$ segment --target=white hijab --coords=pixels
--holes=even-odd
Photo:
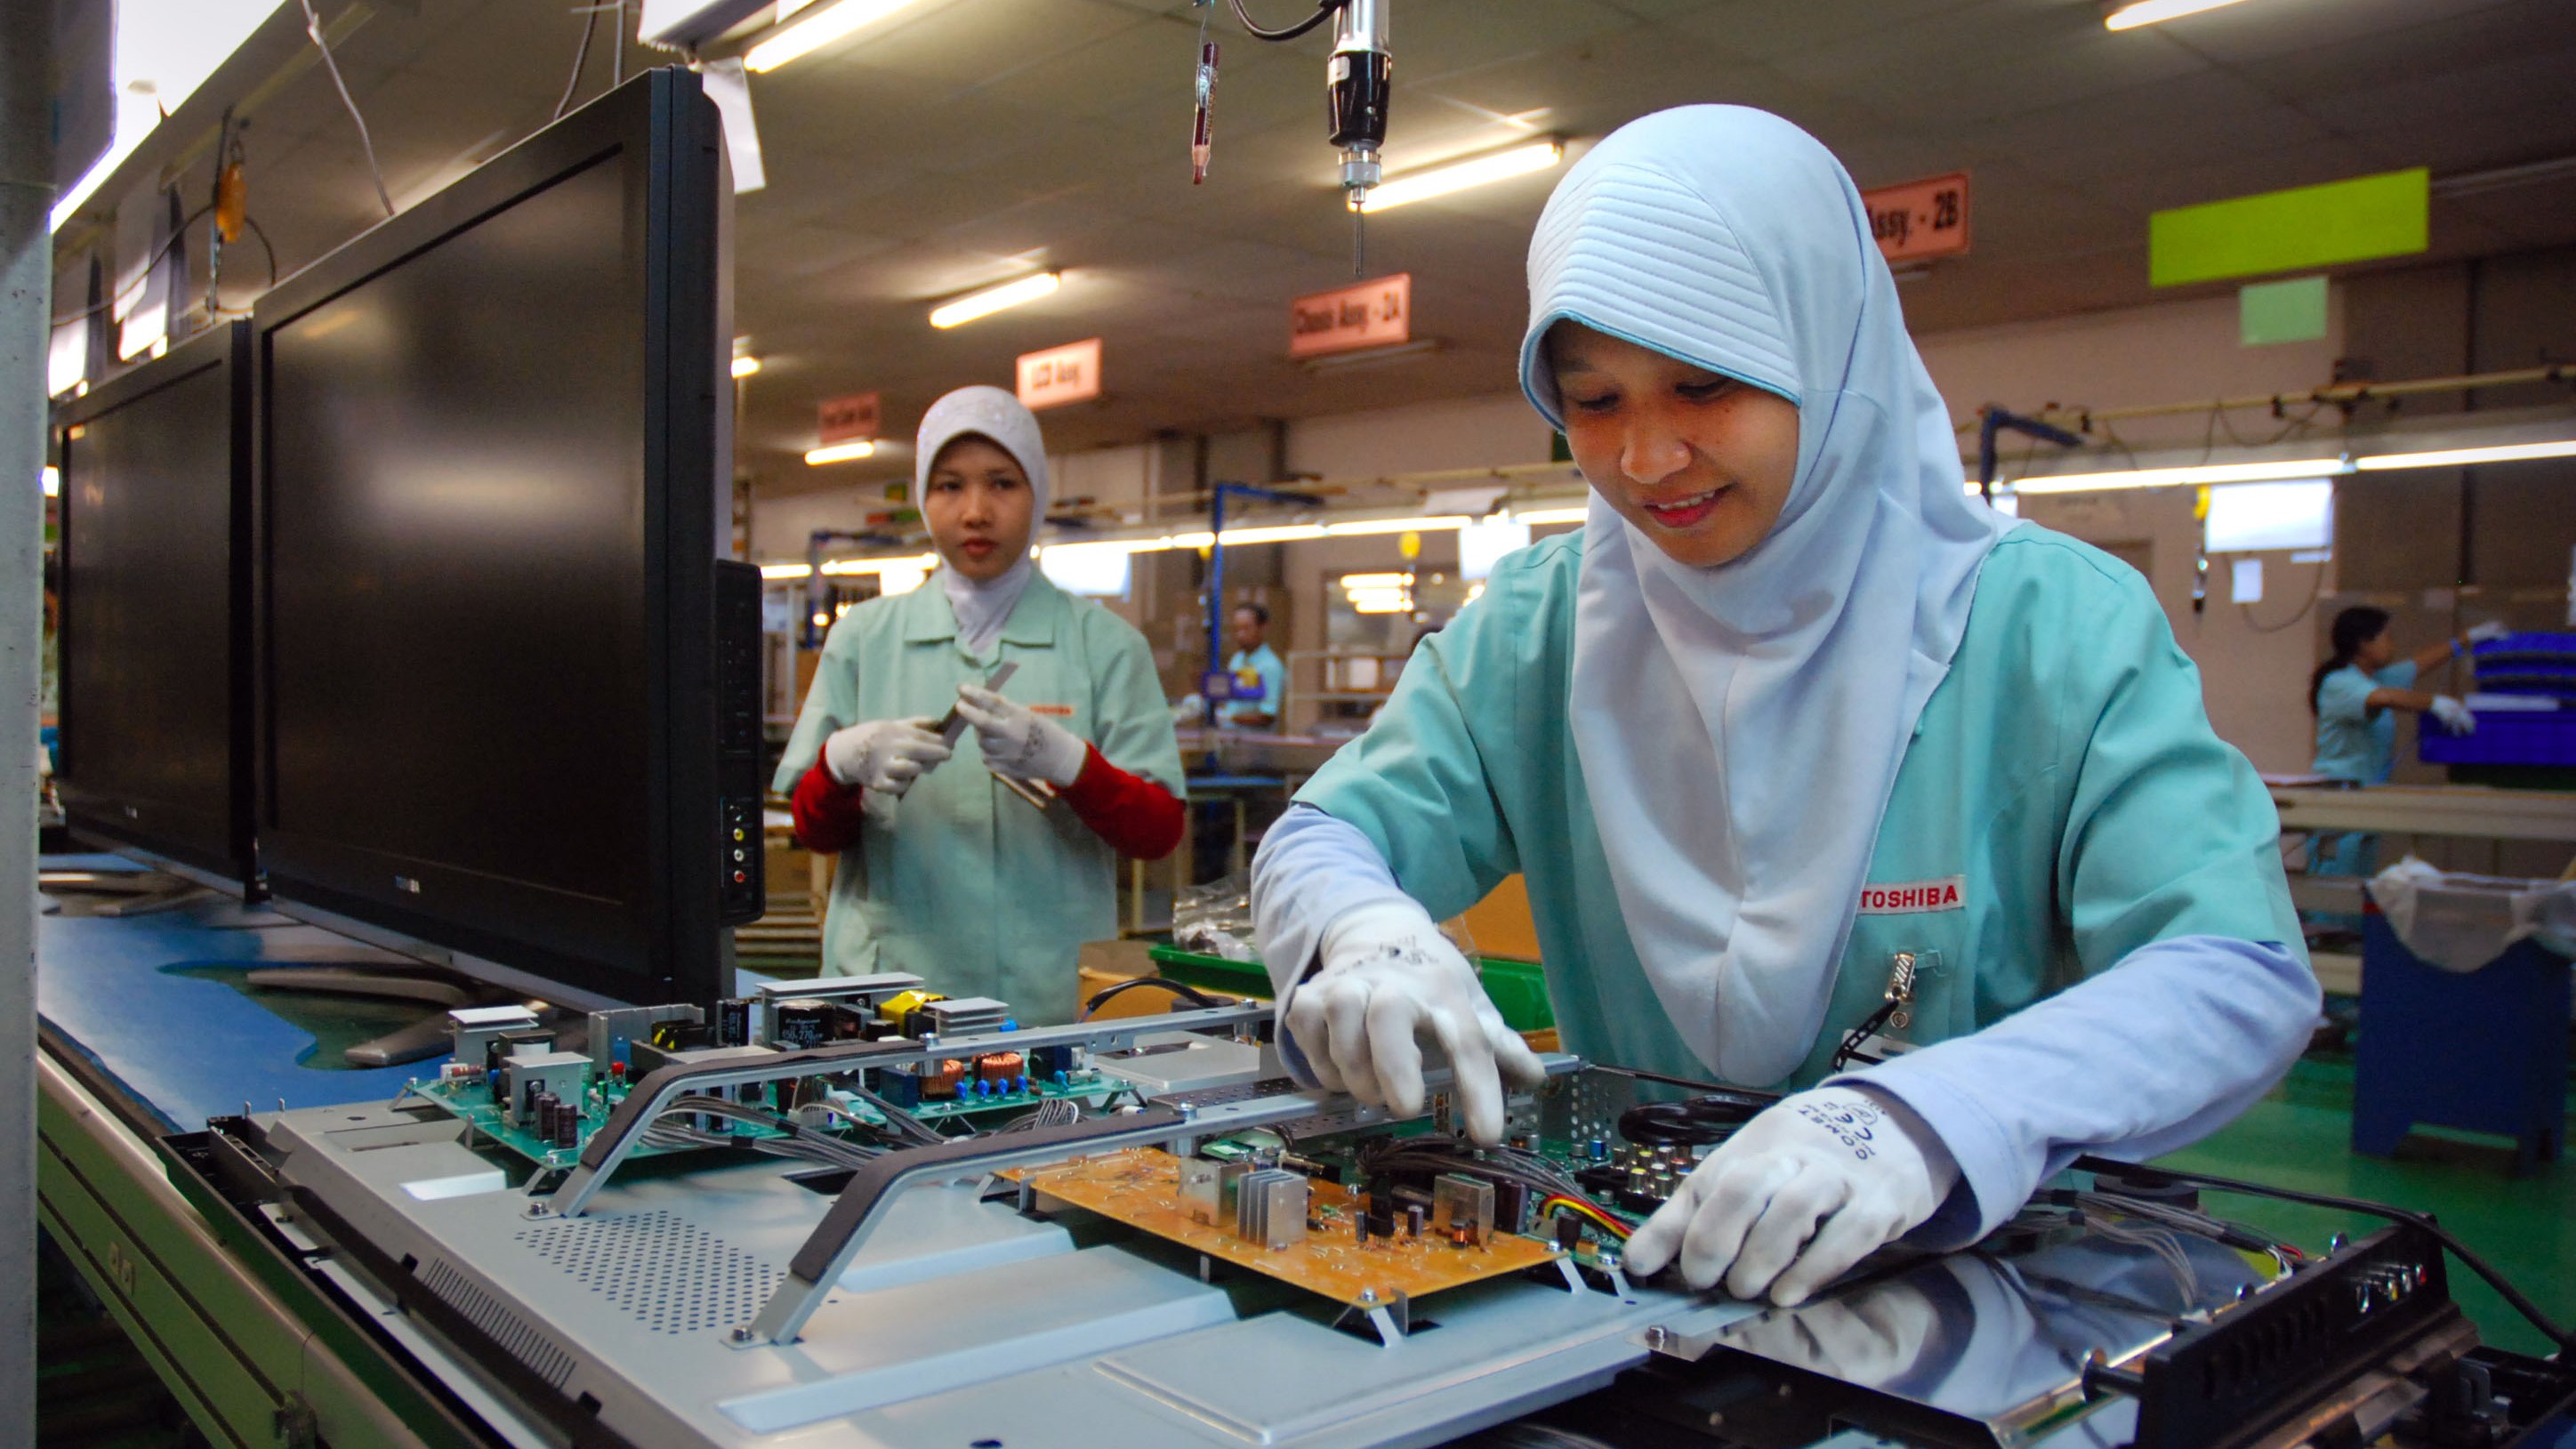
[[[978,384],[953,391],[936,401],[924,415],[917,437],[912,502],[917,511],[922,510],[930,473],[941,449],[962,436],[981,436],[1010,454],[1027,474],[1032,494],[1032,533],[1045,516],[1051,494],[1047,458],[1038,420],[1010,391]],[[982,656],[995,640],[1026,586],[1034,566],[1026,549],[1005,573],[985,583],[968,579],[952,566],[941,567],[938,577],[958,623],[958,643],[970,655]]]
[[[1756,1085],[1784,1078],[1806,1058],[1822,1024],[1894,778],[1920,712],[1959,646],[1982,560],[2012,521],[1966,498],[1951,421],[1905,330],[1897,297],[1855,185],[1823,145],[1780,117],[1737,106],[1688,106],[1639,119],[1605,139],[1568,173],[1549,200],[1529,250],[1531,317],[1521,356],[1525,392],[1552,424],[1564,425],[1542,339],[1563,318],[1761,387],[1799,406],[1797,475],[1781,516],[1761,543],[1728,565],[1702,569],[1677,564],[1595,495],[1590,508],[1577,606],[1571,713],[1576,749],[1627,927],[1655,993],[1695,1055],[1728,1080]]]

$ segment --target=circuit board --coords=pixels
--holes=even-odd
[[[423,1081],[412,1088],[412,1094],[469,1123],[479,1138],[543,1167],[570,1167],[591,1133],[602,1126],[629,1090],[622,1080],[588,1088],[575,1146],[558,1146],[508,1121],[480,1077],[458,1081]],[[907,1110],[924,1121],[972,1117],[989,1112],[1024,1111],[1062,1097],[1097,1109],[1126,1085],[1086,1069],[1061,1082],[1032,1082],[1027,1092],[1011,1091],[927,1101]],[[746,1122],[732,1122],[723,1130],[743,1141],[786,1136],[783,1132]],[[639,1158],[701,1150],[698,1146],[637,1144],[630,1155]]]
[[[1277,1250],[1246,1240],[1225,1227],[1197,1221],[1179,1199],[1179,1159],[1159,1148],[1141,1148],[1001,1174],[1048,1196],[1353,1307],[1392,1302],[1397,1294],[1415,1298],[1548,1264],[1566,1255],[1556,1244],[1500,1231],[1466,1247],[1437,1234],[1356,1237],[1358,1210],[1348,1188],[1321,1180],[1310,1180],[1308,1212],[1312,1226],[1303,1241]]]

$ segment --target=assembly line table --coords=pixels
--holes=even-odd
[[[491,1442],[446,1391],[419,1380],[375,1343],[369,1327],[322,1299],[263,1248],[182,1192],[165,1168],[158,1139],[245,1109],[385,1102],[431,1063],[373,1070],[332,1070],[313,1062],[317,1041],[225,980],[225,968],[384,959],[371,949],[213,897],[158,914],[119,918],[71,916],[49,897],[37,924],[39,1219],[200,1429],[216,1445],[441,1445]],[[46,857],[44,868],[125,869],[116,857]]]
[[[386,1008],[298,994],[299,1026],[235,985],[240,969],[292,965],[389,966],[402,957],[211,894],[160,914],[86,917],[47,897],[37,923],[39,1219],[200,1429],[219,1447],[535,1444],[500,1405],[424,1376],[390,1346],[410,1332],[397,1318],[369,1323],[321,1293],[219,1205],[195,1200],[166,1169],[162,1137],[201,1130],[210,1116],[391,1101],[413,1077],[436,1074],[437,1059],[378,1069],[342,1068],[338,1040],[322,1041],[308,1025],[351,1040],[381,1032]],[[45,856],[42,870],[131,870],[134,865],[114,855]]]

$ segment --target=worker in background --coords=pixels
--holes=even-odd
[[[2318,666],[2310,681],[2309,702],[2316,721],[2315,774],[2358,785],[2385,784],[2393,771],[2396,710],[2428,714],[2456,733],[2474,732],[2475,716],[2459,698],[2414,689],[2419,674],[2439,667],[2473,644],[2509,632],[2502,623],[2486,622],[2463,635],[2426,648],[2410,659],[2398,660],[2387,611],[2357,605],[2340,611],[2330,628],[2332,655]],[[2315,836],[2310,845],[2309,874],[2365,877],[2376,872],[2377,836],[2363,831]]]
[[[1488,1143],[1505,1125],[1504,1084],[1531,1085],[1539,1066],[1434,926],[1523,873],[1565,1049],[1647,1071],[1793,1092],[1716,1145],[1626,1245],[1629,1269],[1792,1304],[1895,1238],[1942,1250],[1983,1237],[2079,1152],[2148,1158],[2200,1138],[2257,1098],[2298,1057],[2320,1004],[2276,850],[2276,812],[2247,760],[2211,731],[2196,674],[2143,578],[2097,549],[1987,509],[1965,491],[1950,414],[1916,354],[1859,192],[1819,142],[1771,114],[1698,105],[1641,118],[1602,141],[1560,181],[1534,235],[1521,381],[1594,490],[1586,527],[1514,554],[1403,676],[1384,715],[1312,778],[1255,863],[1255,915],[1293,1069],[1408,1112],[1424,1099],[1423,1046],[1446,1056],[1458,1120]]]
[[[1115,865],[1121,853],[1154,860],[1170,852],[1183,832],[1182,767],[1148,644],[1134,628],[1094,603],[1065,595],[1033,567],[1029,545],[1048,498],[1047,459],[1037,419],[1008,392],[979,385],[947,394],[926,413],[918,437],[913,495],[941,564],[920,589],[859,604],[835,622],[772,788],[792,793],[796,838],[810,850],[841,855],[823,927],[823,968],[829,975],[909,970],[946,995],[998,997],[1029,1024],[1069,1021],[1075,1013],[1077,947],[1116,935]],[[937,723],[953,707],[973,727],[980,758],[953,759]],[[1062,797],[1048,809],[1034,806],[995,776],[1046,784]],[[999,693],[981,684],[1005,661],[1018,667]]]
[[[1267,608],[1255,602],[1236,606],[1231,615],[1231,632],[1235,649],[1226,666],[1233,679],[1234,697],[1219,708],[1219,723],[1228,728],[1266,731],[1279,729],[1281,702],[1287,672],[1280,657],[1265,640],[1270,620]]]

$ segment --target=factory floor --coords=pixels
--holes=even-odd
[[[2298,1062],[2285,1082],[2233,1124],[2193,1148],[2159,1160],[2167,1166],[2315,1193],[2386,1203],[2430,1214],[2562,1324],[2576,1317],[2576,1162],[2564,1157],[2531,1176],[2514,1176],[2514,1153],[2508,1140],[2420,1127],[2389,1160],[2364,1157],[2352,1152],[2352,1068],[2348,1057],[2320,1052]],[[2357,1237],[2382,1224],[2358,1215],[2248,1197],[2211,1194],[2203,1203],[2213,1213],[2265,1229],[2311,1252],[2321,1251],[2336,1231]],[[2452,1289],[2488,1341],[2523,1352],[2547,1353],[2547,1341],[2466,1268],[2452,1264]]]

